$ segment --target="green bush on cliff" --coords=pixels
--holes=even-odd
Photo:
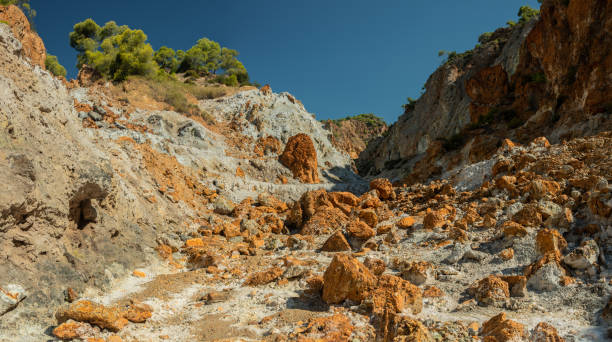
[[[154,75],[158,67],[153,58],[153,49],[147,41],[147,37],[142,30],[133,30],[126,26],[119,26],[113,21],[107,22],[102,28],[91,19],[88,19],[74,26],[74,31],[70,33],[70,45],[78,51],[78,68],[85,64],[90,66],[106,78],[116,81],[121,81],[132,75]]]
[[[46,69],[56,76],[60,76],[65,77],[66,75],[66,70],[59,62],[57,57],[53,55],[47,54],[45,61],[45,65]]]
[[[519,22],[520,23],[518,24],[527,22],[536,17],[539,15],[540,11],[532,8],[529,6],[521,6],[518,12]]]

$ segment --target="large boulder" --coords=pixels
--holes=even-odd
[[[309,184],[319,183],[318,165],[317,158],[317,152],[310,136],[301,133],[289,138],[284,151],[279,158],[280,162],[292,171],[294,177],[305,183],[311,183]]]
[[[347,299],[357,302],[361,302],[366,297],[368,293],[377,284],[377,278],[368,268],[356,259],[348,255],[342,254],[336,254],[324,274],[324,282],[322,298],[327,304],[338,304]]]

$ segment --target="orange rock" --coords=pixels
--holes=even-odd
[[[560,254],[567,248],[567,243],[563,236],[555,229],[550,229],[546,228],[537,232],[536,239],[536,249],[541,255],[545,255],[549,253],[553,253]]]
[[[194,239],[189,239],[185,242],[185,246],[183,247],[204,247],[204,243],[202,239],[200,238],[192,238]]]
[[[381,316],[387,312],[399,313],[408,308],[415,315],[421,312],[423,307],[421,290],[418,287],[403,279],[389,274],[385,274],[380,277],[375,289],[371,292],[372,306],[372,311],[374,315]]]
[[[492,166],[492,176],[494,177],[501,173],[510,171],[513,165],[512,161],[508,159],[502,159]]]
[[[374,228],[378,223],[378,217],[374,209],[365,209],[360,211],[358,217],[367,224],[371,227]]]
[[[284,272],[283,268],[277,267],[272,267],[268,269],[268,270],[256,273],[252,275],[246,279],[243,285],[246,286],[253,286],[264,285],[274,281],[281,277]]]
[[[311,318],[305,328],[302,332],[299,341],[334,342],[348,342],[351,335],[354,329],[354,327],[346,316],[342,314],[335,314],[331,316],[315,318]]]
[[[359,199],[359,206],[362,208],[378,208],[382,206],[382,203],[380,199],[376,196],[375,196],[368,192],[368,193],[363,194]]]
[[[530,341],[535,342],[565,342],[564,338],[560,337],[555,327],[549,324],[544,322],[540,322],[532,331]]]
[[[123,342],[122,338],[116,335],[114,335],[110,336],[107,340],[107,342]]]
[[[265,95],[269,95],[273,93],[272,92],[271,88],[269,84],[267,84],[260,88],[260,92]]]
[[[441,211],[432,211],[428,213],[424,216],[423,222],[424,228],[428,230],[432,230],[436,228],[441,227],[446,223],[445,217]]]
[[[332,207],[324,207],[317,210],[315,214],[307,220],[300,231],[300,234],[305,235],[313,235],[328,234],[338,227],[344,226],[348,220],[348,219],[340,209]]]
[[[493,228],[496,226],[497,222],[495,218],[494,218],[490,215],[486,215],[483,220],[483,226],[486,228]]]
[[[489,320],[483,323],[479,336],[480,336],[486,339],[490,337],[496,339],[490,341],[503,342],[507,342],[525,340],[527,339],[527,334],[524,325],[506,318],[506,313],[500,313]]]
[[[425,283],[431,276],[433,270],[433,266],[431,263],[424,261],[420,261],[418,262],[413,262],[406,266],[402,267],[401,273],[402,277],[412,283],[417,285],[421,285]]]
[[[359,203],[359,198],[353,194],[349,192],[332,192],[328,194],[329,196],[329,200],[333,206],[343,211],[344,214],[349,215],[354,207],[356,207]]]
[[[262,157],[266,155],[275,154],[279,154],[281,151],[281,142],[276,138],[272,136],[268,136],[266,137],[260,137],[255,145],[254,152],[257,156]]]
[[[386,267],[386,266],[383,260],[368,257],[364,260],[364,264],[374,275],[379,276],[385,271]]]
[[[572,284],[576,283],[576,279],[568,276],[562,276],[560,280],[560,284],[563,286],[568,286]]]
[[[30,59],[33,65],[37,65],[44,69],[45,69],[46,51],[43,41],[31,28],[29,21],[20,8],[14,5],[4,6],[0,6],[0,21],[7,22],[12,30],[14,35],[21,43],[26,56]]]
[[[71,320],[63,323],[58,326],[52,331],[53,335],[60,339],[65,340],[69,340],[79,338],[92,328],[85,323],[77,322]]]
[[[123,316],[131,322],[136,323],[144,323],[148,319],[152,317],[153,309],[149,305],[136,301],[132,301],[132,305],[131,303],[128,308],[124,313]]]
[[[392,230],[393,226],[389,225],[385,225],[377,228],[377,230],[376,234],[379,235],[383,235],[387,233]]]
[[[377,193],[379,198],[383,200],[391,199],[395,199],[396,195],[394,191],[391,183],[388,179],[384,178],[378,178],[370,181],[370,190],[375,190]]]
[[[329,237],[323,245],[321,249],[323,251],[331,252],[335,252],[350,251],[351,247],[350,245],[344,236],[341,230],[338,230]]]
[[[415,217],[411,216],[410,216],[402,218],[400,221],[397,222],[397,227],[403,229],[408,229],[412,227],[416,222]]]
[[[507,248],[503,250],[502,250],[499,255],[504,260],[511,260],[514,256],[514,250],[511,248]]]
[[[519,193],[515,185],[516,181],[516,177],[512,176],[500,176],[502,177],[496,179],[495,182],[495,187],[501,190],[506,190],[511,197],[516,197]]]
[[[537,227],[541,225],[542,221],[542,215],[535,206],[531,204],[527,204],[518,212],[514,215],[512,219],[520,224],[533,227]]]
[[[426,287],[423,292],[423,297],[428,298],[436,298],[443,297],[444,295],[443,291],[438,288],[438,287],[432,285]]]
[[[549,147],[551,146],[547,138],[545,137],[537,137],[539,138],[535,138],[531,143],[533,145],[540,147]]]
[[[318,275],[317,276],[313,276],[307,279],[306,278],[306,283],[308,286],[309,291],[312,293],[318,293],[323,289],[324,281],[323,277]]]
[[[473,296],[477,301],[486,305],[491,305],[497,302],[502,302],[509,298],[510,295],[508,283],[495,276],[491,275],[475,283],[468,289],[468,293]]]
[[[507,221],[502,225],[502,229],[506,237],[522,237],[526,235],[527,235],[527,231],[521,224],[511,221]]]
[[[498,277],[502,280],[507,283],[510,290],[510,297],[525,297],[527,294],[526,283],[527,285],[527,279],[524,275],[519,275],[509,276],[499,275]]]
[[[243,170],[239,167],[237,167],[235,175],[237,176],[235,177],[244,178],[245,176],[245,174]]]
[[[433,339],[427,328],[420,321],[405,316],[393,313],[388,313],[382,320],[377,330],[377,341],[392,342],[426,342],[433,341]]]
[[[317,152],[311,139],[308,135],[301,133],[290,138],[287,143],[284,150],[279,159],[281,163],[292,171],[294,177],[305,183],[319,183],[317,156]]]
[[[71,304],[66,308],[61,309],[55,314],[59,322],[65,322],[70,319],[80,322],[84,322],[96,325],[104,329],[107,329],[111,331],[119,331],[129,322],[123,316],[121,311],[116,308],[111,308],[85,300],[81,300]]]
[[[365,223],[358,219],[349,223],[346,228],[349,235],[360,240],[367,240],[375,236],[376,232]]]
[[[361,302],[366,296],[368,291],[376,285],[377,281],[376,276],[370,272],[368,268],[353,257],[343,254],[336,254],[324,274],[324,282],[322,299],[329,304],[337,304],[342,303],[346,298],[356,302]]]
[[[141,278],[145,278],[146,276],[146,274],[144,272],[136,270],[133,271],[133,276]]]
[[[546,197],[550,197],[551,198],[555,196],[560,192],[561,188],[558,182],[538,179],[531,181],[528,190],[532,199],[539,200]]]

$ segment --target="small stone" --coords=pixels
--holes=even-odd
[[[374,287],[377,282],[377,278],[368,268],[353,257],[343,254],[336,254],[324,274],[323,299],[327,304],[337,304],[342,303],[346,298],[356,302],[360,302],[365,298],[367,291]]]
[[[563,258],[563,262],[573,268],[581,270],[586,269],[592,266],[596,265],[599,255],[599,248],[595,240],[588,240],[583,242],[580,247],[576,248]]]
[[[259,272],[252,275],[246,279],[243,285],[246,286],[255,286],[264,285],[274,281],[281,277],[285,271],[279,267],[271,267],[265,271]]]
[[[0,316],[16,308],[20,302],[26,298],[27,294],[25,290],[22,286],[14,284],[7,285],[9,286],[0,287]]]
[[[144,272],[136,270],[133,271],[133,276],[141,278],[145,278],[146,276],[146,274]]]
[[[346,239],[343,234],[341,230],[338,230],[329,237],[323,245],[321,249],[323,251],[331,252],[335,252],[350,251],[351,247]]]
[[[503,260],[511,260],[514,256],[514,249],[510,248],[505,248],[507,249],[502,250],[499,255]]]
[[[379,276],[385,272],[386,266],[383,260],[368,257],[364,260],[364,264],[374,275]]]

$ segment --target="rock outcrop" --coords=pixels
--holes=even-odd
[[[331,132],[330,140],[334,146],[340,150],[344,151],[350,155],[352,159],[357,159],[362,151],[364,151],[369,142],[381,136],[387,131],[388,127],[386,123],[381,119],[371,114],[363,114],[338,120],[327,120],[323,121],[325,128]]]
[[[279,158],[280,162],[292,171],[294,177],[305,183],[319,183],[318,167],[316,150],[315,149],[311,139],[308,135],[302,133],[295,136],[290,137],[285,147],[285,149]]]
[[[489,158],[506,138],[525,144],[538,136],[546,136],[551,142],[556,143],[575,137],[593,134],[612,128],[609,100],[604,94],[610,93],[611,87],[608,77],[612,63],[609,56],[612,48],[612,41],[606,31],[612,21],[612,6],[609,2],[596,0],[578,1],[544,0],[539,18],[510,27],[498,29],[479,46],[448,61],[432,74],[425,86],[427,90],[414,107],[409,107],[384,137],[373,141],[357,162],[360,174],[381,175],[405,184],[442,176],[453,168]]]
[[[31,28],[30,22],[23,12],[16,5],[2,6],[0,4],[0,20],[8,23],[14,35],[21,43],[25,56],[29,58],[33,65],[37,65],[44,69],[45,69],[46,50],[42,39]]]

